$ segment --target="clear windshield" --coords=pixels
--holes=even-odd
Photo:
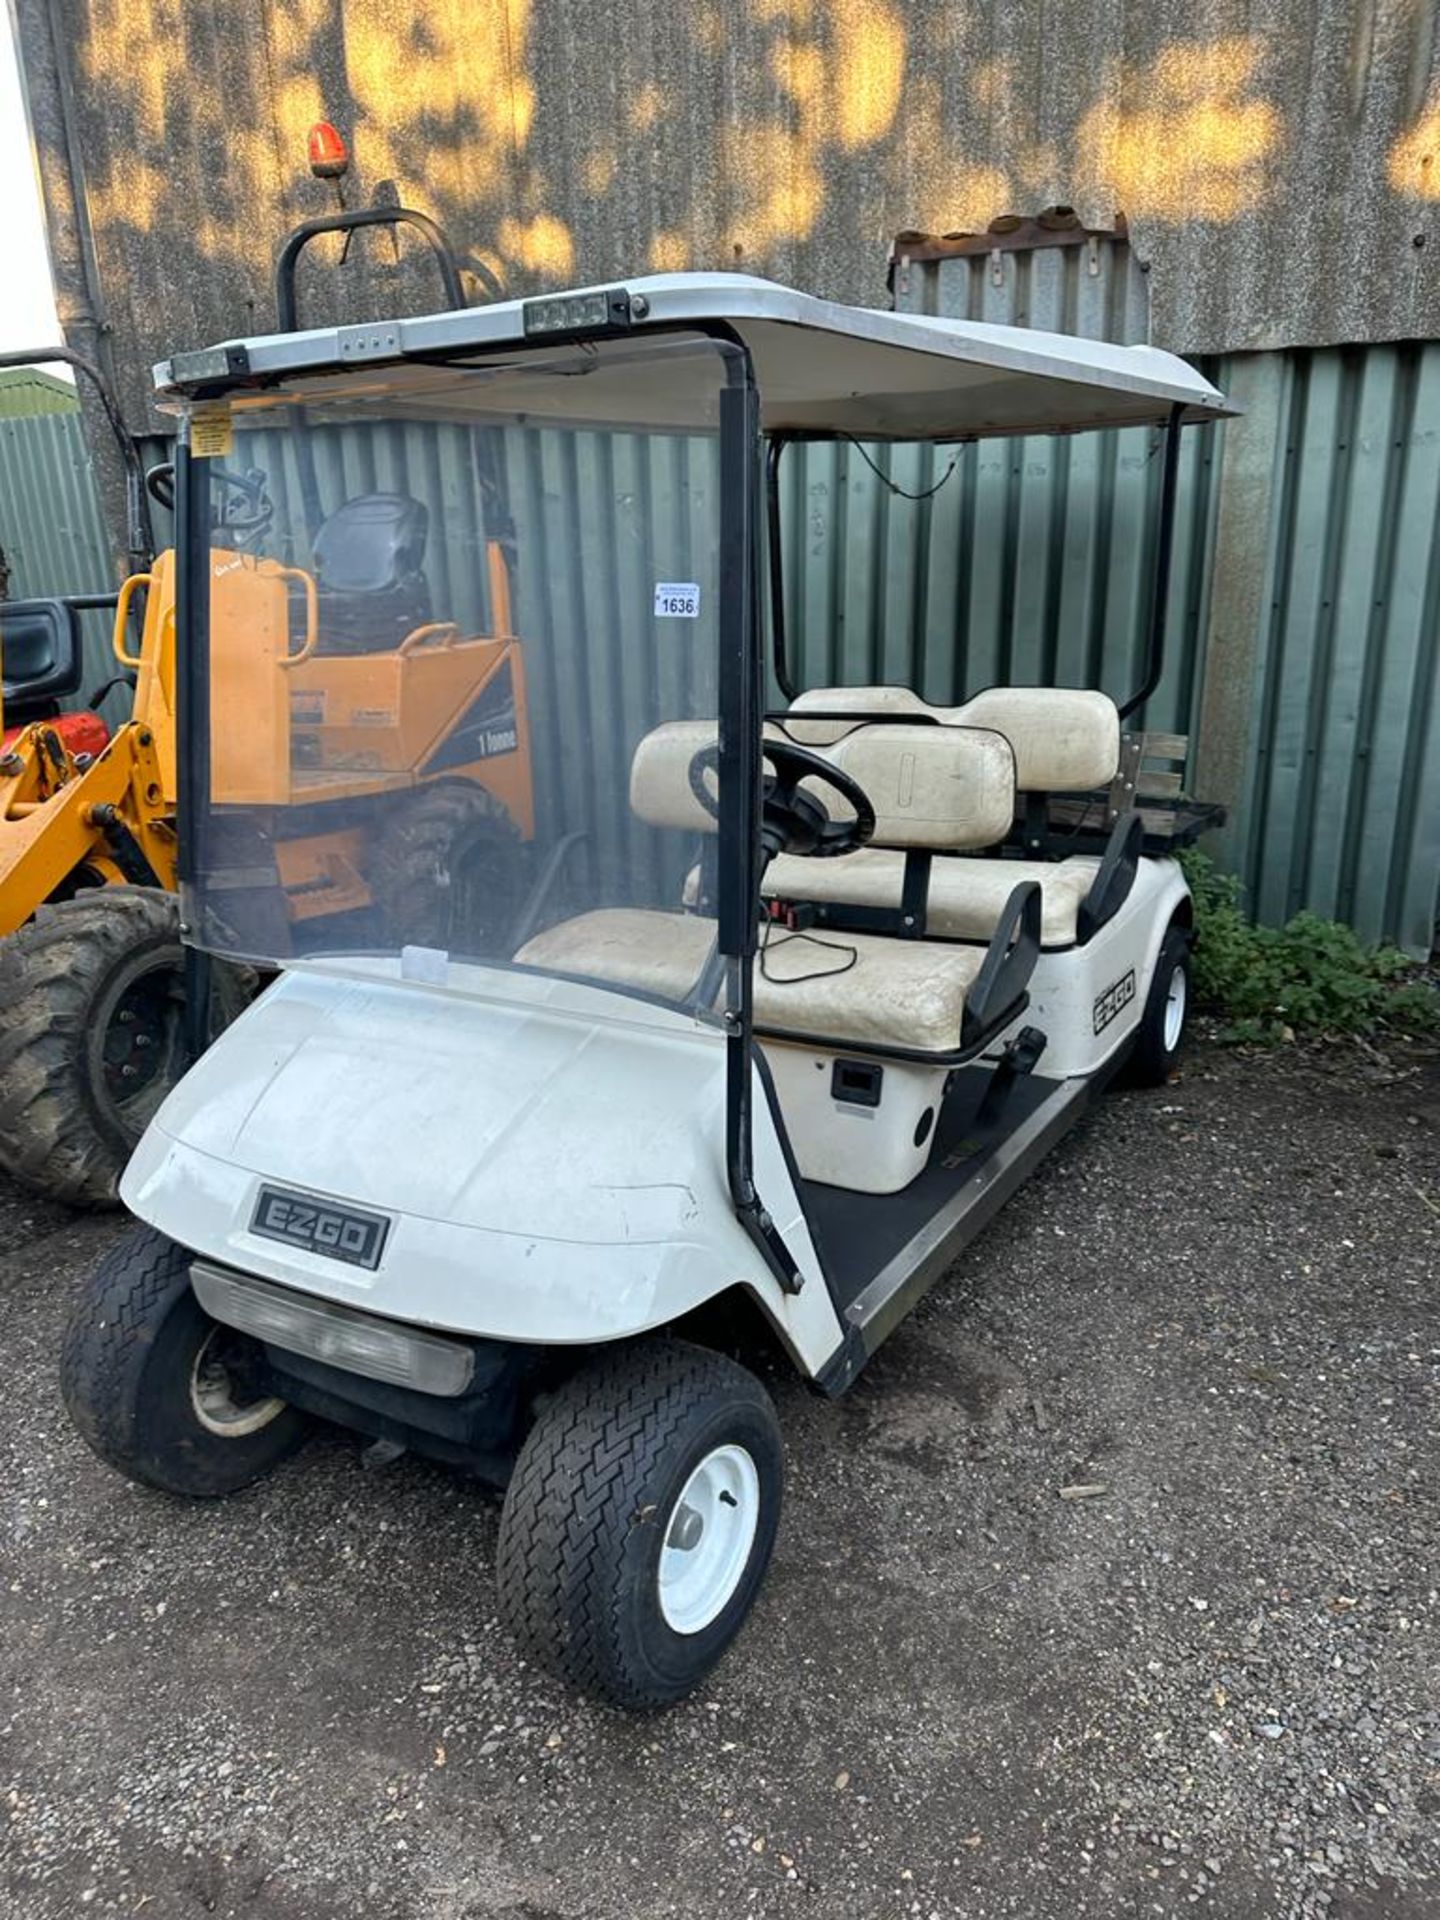
[[[365,370],[231,408],[229,450],[211,460],[210,799],[192,828],[195,877],[188,912],[200,945],[257,960],[418,949],[595,979],[683,1004],[711,998],[713,822],[692,797],[689,758],[716,737],[719,521],[718,405],[733,350],[702,341],[651,342],[514,355],[504,364]],[[667,725],[688,751],[651,753],[651,773],[631,795],[636,749]]]

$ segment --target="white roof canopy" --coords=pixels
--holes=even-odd
[[[659,331],[722,327],[744,342],[753,360],[766,432],[879,439],[952,439],[1007,433],[1070,431],[1163,421],[1179,406],[1187,419],[1215,418],[1234,411],[1220,393],[1183,360],[1162,351],[997,325],[854,308],[820,300],[757,278],[728,274],[678,274],[637,278],[622,283],[632,300],[643,299],[643,314],[626,333],[605,336],[634,353]],[[298,379],[309,399],[386,387],[410,355],[414,375],[397,382],[420,413],[436,356],[457,353],[511,365],[506,408],[517,405],[516,376],[523,380],[523,349],[550,348],[548,358],[568,350],[561,341],[526,340],[524,301],[514,300],[456,312],[225,343],[245,349],[252,375]],[[645,419],[644,357],[636,358],[632,404],[616,404],[615,424]],[[192,355],[156,367],[156,387],[173,392],[194,378]],[[534,381],[534,412],[555,420],[566,404],[553,381]],[[443,381],[446,410],[453,418],[454,375]],[[578,394],[570,394],[578,416],[587,412]],[[303,378],[338,372],[339,381]]]

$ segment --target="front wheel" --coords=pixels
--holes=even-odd
[[[783,1474],[779,1429],[768,1396],[753,1375],[722,1356],[674,1340],[648,1340],[606,1355],[564,1384],[542,1410],[521,1451],[502,1514],[497,1567],[501,1616],[523,1649],[555,1675],[614,1705],[651,1710],[678,1700],[700,1683],[736,1636],[754,1603],[770,1559],[779,1520]]]
[[[1176,1067],[1183,1046],[1191,996],[1191,935],[1188,929],[1172,923],[1163,940],[1129,1064],[1129,1078],[1138,1085],[1157,1086],[1165,1084]]]
[[[268,1392],[259,1376],[257,1344],[214,1321],[203,1311],[190,1285],[190,1254],[149,1227],[138,1227],[112,1247],[80,1290],[71,1311],[61,1355],[61,1388],[69,1415],[86,1443],[106,1463],[141,1484],[186,1497],[214,1497],[233,1492],[259,1479],[300,1443],[306,1428],[305,1416]]]

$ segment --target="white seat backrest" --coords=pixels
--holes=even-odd
[[[1014,820],[1016,788],[1014,754],[1000,732],[966,728],[878,722],[859,726],[830,746],[811,749],[855,778],[877,812],[873,844],[884,847],[938,850],[976,849],[995,845],[1006,837]],[[845,818],[848,812],[842,798],[816,781],[815,788],[832,818]]]
[[[1016,791],[1013,752],[1001,733],[979,729],[880,723],[853,726],[843,739],[827,747],[810,747],[857,780],[877,811],[874,845],[935,850],[988,847],[1002,841],[1013,823]],[[716,821],[692,790],[690,774],[695,755],[718,739],[713,722],[668,722],[642,737],[631,764],[630,800],[633,811],[649,824],[691,831],[716,832]],[[849,817],[842,797],[817,779],[812,788],[833,820]],[[771,727],[766,737],[778,741],[785,736]]]
[[[798,744],[814,747],[825,747],[842,738],[853,729],[854,722],[847,719],[803,721],[798,717],[807,709],[812,708],[831,713],[864,715],[878,720],[889,714],[919,714],[939,719],[947,710],[931,707],[911,689],[901,686],[819,688],[802,692],[792,703],[786,717],[787,730]]]
[[[807,689],[791,705],[792,716],[808,710],[872,714],[911,712],[928,714],[947,727],[989,728],[1006,736],[1014,752],[1017,790],[1023,793],[1088,791],[1110,784],[1119,766],[1120,725],[1117,707],[1109,697],[1093,690],[1054,688],[994,688],[981,693],[959,707],[930,706],[908,687],[847,687]],[[831,743],[843,735],[847,722],[807,721],[804,736],[809,744]],[[801,739],[800,723],[794,720],[790,729]]]
[[[718,821],[696,796],[690,783],[690,770],[696,754],[718,744],[718,730],[714,721],[677,721],[661,724],[642,737],[633,756],[630,779],[630,807],[635,814],[649,825],[710,833],[718,832]],[[710,792],[716,791],[713,774],[707,782]]]

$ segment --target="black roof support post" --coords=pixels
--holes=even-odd
[[[784,435],[769,436],[766,447],[765,474],[767,534],[767,564],[772,642],[773,669],[779,690],[786,700],[793,702],[798,692],[789,664],[787,648],[785,594],[779,477],[780,460],[788,441]]]
[[[1165,638],[1178,486],[1180,443],[1184,405],[1173,406],[1163,441],[1163,460],[1154,569],[1152,580],[1144,678],[1140,687],[1118,710],[1122,721],[1146,703],[1157,689],[1164,669]]]
[[[195,883],[204,866],[200,837],[205,830],[210,789],[210,554],[209,461],[192,454],[190,418],[182,418],[175,447],[175,513],[176,581],[174,674],[177,745],[177,864],[181,895],[185,998],[183,1011],[185,1052],[189,1062],[198,1059],[210,1037],[211,962],[209,954],[193,942],[199,930],[185,923],[197,897]]]

